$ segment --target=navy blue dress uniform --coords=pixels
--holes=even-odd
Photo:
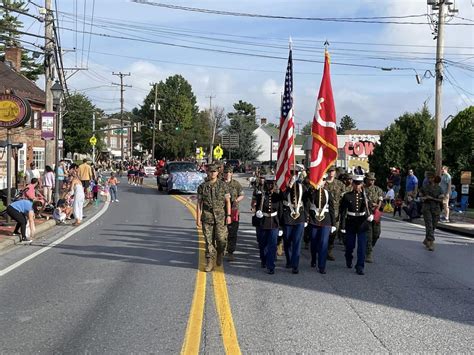
[[[256,196],[256,206],[257,210],[255,216],[254,222],[258,227],[258,233],[257,237],[260,253],[262,267],[266,267],[269,274],[274,274],[278,233],[280,225],[281,207],[282,197],[280,193],[275,192],[275,176],[271,175],[265,177],[264,192]]]
[[[355,175],[353,178],[353,190],[344,194],[340,206],[340,228],[342,232],[346,234],[346,252],[345,250],[346,266],[352,269],[353,251],[357,242],[357,253],[356,272],[360,275],[364,275],[364,268],[367,239],[367,234],[369,223],[373,219],[373,215],[369,215],[367,206],[368,200],[362,188],[363,176]]]
[[[326,272],[326,263],[328,252],[329,237],[331,232],[336,229],[336,220],[333,200],[330,191],[322,187],[308,190],[304,196],[304,202],[308,212],[307,215],[307,220],[310,231],[310,241],[311,267],[316,267],[316,255],[317,259],[318,271],[324,275]]]
[[[301,250],[301,245],[304,229],[304,225],[306,221],[306,210],[303,201],[303,197],[307,189],[300,181],[290,183],[282,194],[282,214],[281,219],[283,226],[283,237],[284,249],[286,260],[286,268],[292,268],[292,273],[297,274],[299,271],[299,262]]]

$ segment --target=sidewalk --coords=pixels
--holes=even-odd
[[[5,225],[0,226],[0,252],[13,246],[19,243],[19,236],[13,236],[12,233],[16,224],[14,220],[9,227]],[[41,237],[41,234],[56,226],[56,221],[52,218],[51,214],[43,214],[51,218],[49,220],[43,219],[35,219],[36,230],[36,234],[33,240],[35,240]],[[102,208],[104,201],[100,200],[98,206],[94,206],[94,203],[84,203],[84,212],[88,211],[87,216],[89,218],[96,213]],[[66,224],[72,224],[75,220],[71,220]]]

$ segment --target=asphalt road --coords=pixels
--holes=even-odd
[[[421,246],[425,230],[409,224],[385,220],[381,239],[375,249],[375,263],[366,266],[366,276],[360,276],[345,267],[342,246],[337,246],[335,262],[328,262],[327,275],[321,275],[309,266],[308,250],[303,250],[299,275],[294,275],[284,267],[284,258],[279,258],[275,275],[268,275],[260,268],[253,229],[250,225],[249,199],[241,204],[242,216],[235,263],[224,263],[224,273],[238,345],[243,353],[392,352],[474,352],[474,240],[444,232],[438,233],[436,252],[428,252]],[[126,186],[121,187],[119,204],[112,204],[102,217],[70,238],[0,278],[0,353],[30,353],[34,352],[61,353],[178,353],[183,345],[195,287],[198,262],[198,236],[191,214],[183,204],[165,193],[159,193],[154,189]],[[227,329],[221,329],[215,299],[223,295],[213,290],[214,279],[208,274],[200,345],[201,353],[215,354],[224,352],[223,338]],[[17,248],[0,257],[0,270],[40,248],[40,246]],[[64,230],[52,236],[45,243],[64,234]]]

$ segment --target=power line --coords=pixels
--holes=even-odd
[[[145,0],[130,0],[133,2],[159,7],[190,12],[195,12],[209,14],[240,17],[264,18],[268,19],[291,20],[318,21],[329,22],[345,22],[356,23],[379,24],[393,24],[422,25],[426,25],[426,22],[413,22],[391,21],[381,21],[384,19],[399,19],[412,18],[425,17],[429,14],[423,14],[399,16],[360,17],[343,17],[339,18],[329,17],[306,17],[265,15],[259,14],[208,9],[175,5],[159,3]],[[449,25],[463,25],[470,26],[474,24],[460,23],[453,23]]]

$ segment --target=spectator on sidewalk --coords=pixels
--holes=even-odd
[[[55,184],[55,176],[53,172],[53,170],[48,164],[45,168],[45,172],[44,173],[42,182],[43,190],[43,195],[45,198],[45,204],[50,204],[52,201],[52,191]]]
[[[413,197],[414,199],[417,195],[418,191],[418,179],[414,174],[413,169],[409,169],[406,181],[405,195],[407,199],[409,195]]]
[[[443,209],[443,216],[440,220],[444,222],[449,222],[449,201],[451,190],[451,177],[449,173],[448,172],[448,167],[443,165],[442,170],[441,181],[439,184],[440,187],[443,195],[442,203]]]
[[[71,215],[73,211],[71,207],[65,202],[67,201],[63,199],[59,199],[57,205],[53,212],[53,217],[57,224],[64,224],[66,220],[71,219]]]
[[[41,175],[34,162],[33,161],[30,165],[30,169],[27,169],[26,172],[26,184],[29,184],[33,178],[39,179],[37,180],[40,181],[40,185],[41,188],[41,183],[40,178],[41,180]]]
[[[58,167],[58,172],[57,170],[58,176],[59,185],[60,193],[64,188],[64,184],[66,176],[66,171],[65,162],[63,161],[61,161]]]
[[[85,190],[89,187],[90,183],[90,182],[93,178],[93,175],[91,166],[87,163],[87,159],[83,159],[83,163],[79,166],[77,173],[78,173],[78,177],[82,184]]]
[[[8,215],[17,222],[14,230],[13,235],[18,235],[21,231],[20,241],[31,241],[31,238],[33,238],[35,233],[35,214],[39,209],[42,205],[40,201],[32,201],[27,199],[23,199],[14,202],[9,205],[6,210]],[[29,234],[27,231],[27,224],[29,224]]]
[[[407,203],[403,208],[404,211],[408,217],[405,221],[412,222],[412,220],[420,217],[419,208],[417,203],[413,197],[409,196],[407,198]]]
[[[393,217],[395,217],[397,212],[399,213],[399,217],[401,217],[402,206],[403,204],[403,199],[399,196],[395,199],[394,204],[394,208]]]
[[[77,176],[73,176],[73,179],[71,183],[71,187],[69,192],[69,196],[74,196],[73,205],[73,213],[76,220],[73,224],[75,227],[81,224],[83,217],[83,207],[85,198],[84,189],[81,180]]]
[[[400,190],[401,182],[400,170],[397,168],[392,168],[391,174],[389,178],[389,183],[390,181],[393,185],[393,189],[396,197],[397,196],[398,196]]]

